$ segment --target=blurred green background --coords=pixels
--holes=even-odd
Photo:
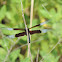
[[[31,39],[32,40],[30,41],[35,43],[31,43],[30,49],[31,51],[33,62],[36,62],[37,53],[39,56],[38,58],[39,60],[37,61],[41,62],[39,61],[45,56],[44,60],[42,61],[45,62],[62,62],[62,41],[61,43],[62,39],[62,1],[60,0],[35,0],[34,2],[34,6],[33,17],[32,26],[33,26],[40,23],[45,21],[47,20],[51,20],[51,21],[44,25],[42,26],[44,27],[39,26],[41,27],[33,28],[32,30],[40,29],[44,29],[45,27],[47,28],[49,27],[53,29],[51,30],[46,33],[36,34],[32,35]],[[1,40],[0,38],[0,62],[2,62],[6,60],[6,62],[31,62],[30,58],[31,57],[27,58],[28,50],[27,52],[28,48],[27,47],[29,46],[23,46],[22,48],[16,49],[17,48],[23,45],[27,44],[27,36],[20,37],[22,38],[16,43],[15,42],[15,46],[14,43],[17,39],[17,38],[12,39],[8,39],[5,35],[11,35],[22,32],[23,31],[17,31],[1,30],[2,27],[17,28],[25,28],[25,27],[22,15],[21,4],[20,0],[0,0],[0,34],[1,32],[0,36]],[[30,27],[30,13],[31,1],[29,0],[22,0],[23,6],[24,14],[26,21],[28,27]],[[13,44],[14,46],[13,47],[11,51],[8,49],[10,49]],[[4,37],[1,37],[1,35],[2,33],[3,34],[2,36]],[[39,49],[39,53],[38,54],[38,49]],[[56,47],[53,49],[51,48]],[[8,58],[7,56],[8,54]],[[14,50],[15,49],[17,50]]]

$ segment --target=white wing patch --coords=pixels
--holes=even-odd
[[[15,35],[8,35],[10,36],[6,36],[9,38],[15,38]]]

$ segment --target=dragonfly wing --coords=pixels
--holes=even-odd
[[[30,28],[29,29],[39,26],[46,24],[46,23],[52,21],[50,20],[43,22]]]
[[[39,30],[32,30],[34,31],[29,31],[29,32],[31,35],[37,33],[41,33],[41,31]]]
[[[45,33],[52,30],[53,29],[41,29],[41,32],[44,33]]]
[[[13,28],[7,28],[4,27],[0,29],[7,30],[13,30]]]
[[[14,36],[17,37],[18,37],[26,35],[26,32],[21,32],[23,33],[19,33]]]
[[[26,35],[26,32],[21,32],[23,33],[19,33],[14,35],[7,35],[8,38],[13,38],[22,36]]]
[[[7,28],[4,27],[0,29],[11,30],[9,31],[14,30],[24,30],[26,29],[18,28]]]
[[[7,35],[8,38],[15,38],[15,35]]]
[[[46,33],[48,30],[49,29],[45,29],[41,30],[42,33]]]
[[[50,20],[40,23],[40,26],[45,24],[51,21],[52,20]]]
[[[40,29],[42,30],[37,30],[29,31],[31,35],[37,33],[45,33],[51,29]]]

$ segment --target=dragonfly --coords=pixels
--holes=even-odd
[[[46,29],[34,30],[30,31],[29,29],[36,27],[41,26],[49,22],[50,20],[43,22],[34,26],[30,28],[28,28],[29,41],[30,44],[30,35],[38,33],[45,33],[50,29]],[[25,32],[14,34],[16,35],[9,35],[6,37],[13,38],[22,36],[27,35],[26,30],[27,29],[19,28],[4,28],[4,27],[1,29],[12,30],[23,30]]]

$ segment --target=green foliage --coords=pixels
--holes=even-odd
[[[0,48],[0,61],[2,62],[4,60],[7,53],[5,50],[6,49]]]
[[[42,26],[34,28],[31,30],[44,29],[44,27],[51,27],[51,30],[46,33],[44,33],[36,34],[32,35],[31,39],[31,43],[32,41],[35,43],[32,43],[30,49],[31,47],[31,51],[33,60],[33,62],[37,61],[34,59],[36,59],[38,52],[38,48],[39,50],[39,61],[43,58],[44,58],[43,62],[59,62],[59,60],[62,54],[62,43],[58,43],[60,44],[56,46],[57,47],[52,50],[52,48],[56,45],[58,41],[62,41],[61,38],[62,40],[62,1],[60,0],[35,0],[34,2],[34,6],[33,10],[34,8],[33,15],[32,26],[36,26],[35,25],[40,23],[41,22],[48,20],[52,20],[46,24],[44,24],[46,25],[42,27]],[[0,39],[0,62],[3,62],[1,61],[5,60],[7,54],[9,56],[7,57],[6,61],[7,60],[6,62],[31,62],[31,59],[29,58],[27,58],[28,51],[27,53],[28,48],[25,46],[27,45],[23,46],[23,45],[27,43],[27,37],[26,35],[22,37],[21,38],[14,46],[14,44],[17,40],[19,38],[10,39],[5,36],[6,35],[10,35],[17,34],[21,32],[25,32],[23,31],[14,31],[16,30],[11,31],[4,29],[5,30],[1,29],[2,27],[5,28],[3,27],[7,28],[5,27],[16,28],[25,28],[25,27],[22,15],[21,4],[20,0],[8,0],[4,1],[2,0],[0,3],[1,3],[0,6],[0,27],[1,31],[0,32],[1,32],[0,36],[1,38],[1,34],[3,34],[2,37],[3,35],[2,39]],[[27,24],[28,27],[30,27],[30,13],[31,9],[30,11],[31,2],[28,0],[22,0],[23,6],[23,10],[24,14]],[[8,54],[8,49],[9,51],[12,45],[13,47],[10,52],[9,55]],[[4,23],[6,24],[2,24],[2,21],[6,22]],[[16,48],[20,47],[21,45],[21,48],[17,49]],[[36,41],[38,42],[35,42]]]
[[[15,62],[20,53],[20,50],[18,50],[11,52],[10,56],[9,57],[9,58],[11,62]]]
[[[45,54],[47,57],[43,59],[45,60],[42,62],[46,62],[44,61],[49,62],[58,62],[59,56],[55,57],[53,56],[55,55],[49,54],[48,57],[46,53],[44,53],[44,51],[41,52],[41,53],[44,58]]]
[[[5,17],[6,13],[6,5],[2,6],[2,8],[0,10],[0,21]]]
[[[20,61],[25,62],[30,62],[29,58],[25,58],[23,61],[23,59]]]

